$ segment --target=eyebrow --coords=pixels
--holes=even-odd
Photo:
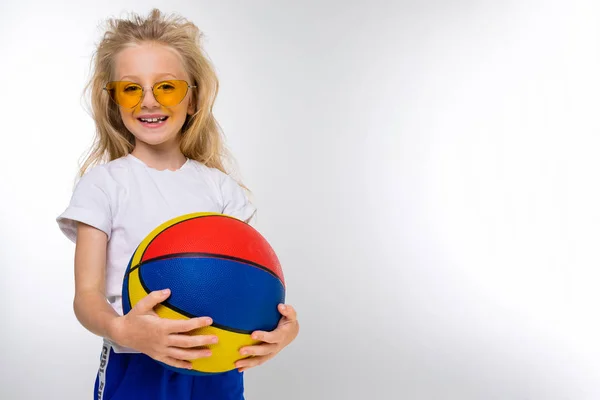
[[[122,77],[121,76],[120,80],[123,80],[127,78],[132,79],[138,79],[139,81],[139,77],[131,75],[126,75]],[[169,73],[162,73],[156,76],[158,77],[171,76],[176,79],[178,78],[173,74]]]

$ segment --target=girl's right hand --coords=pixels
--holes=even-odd
[[[174,320],[159,317],[153,309],[157,305],[168,298],[170,294],[169,288],[164,290],[152,292],[139,301],[126,315],[115,318],[112,327],[113,338],[120,345],[134,349],[146,354],[156,360],[178,368],[190,369],[192,365],[189,360],[210,356],[212,352],[208,349],[193,349],[197,347],[217,343],[218,338],[213,335],[191,335],[185,333],[193,330],[211,325],[212,321],[210,317],[201,317],[184,320]]]

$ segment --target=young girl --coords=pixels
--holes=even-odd
[[[122,279],[129,259],[142,239],[157,226],[170,219],[187,213],[207,211],[231,215],[249,223],[255,212],[242,187],[226,173],[224,166],[224,148],[218,125],[211,112],[218,89],[217,78],[200,45],[201,33],[194,24],[176,16],[166,17],[154,9],[146,20],[134,15],[131,20],[112,19],[97,49],[94,72],[90,82],[93,116],[97,129],[97,141],[80,171],[80,177],[67,208],[57,219],[60,228],[68,238],[76,243],[74,312],[82,325],[91,332],[104,338],[100,365],[95,384],[95,400],[139,399],[143,400],[244,399],[243,371],[268,361],[296,338],[299,326],[293,306],[279,304],[281,319],[276,329],[270,332],[257,331],[252,334],[261,344],[243,348],[235,369],[223,374],[200,376],[179,373],[164,367],[154,360],[179,368],[191,368],[190,360],[211,356],[209,349],[199,347],[216,342],[217,338],[209,335],[195,336],[186,333],[213,323],[208,315],[179,322],[161,318],[152,309],[170,296],[169,289],[152,292],[124,316],[121,300]]]

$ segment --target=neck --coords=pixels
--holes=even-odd
[[[181,151],[178,146],[172,146],[168,148],[160,148],[144,145],[137,142],[131,154],[143,162],[150,167],[159,170],[166,170],[164,169],[175,170],[181,168],[186,161],[186,158]]]

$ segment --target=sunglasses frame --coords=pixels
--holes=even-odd
[[[111,101],[112,101],[119,106],[128,109],[132,109],[138,106],[144,99],[147,88],[143,86],[138,83],[131,81],[110,81],[105,84],[102,90],[107,92]],[[152,95],[156,101],[164,107],[174,107],[181,103],[189,91],[190,88],[197,88],[197,85],[190,85],[186,80],[178,79],[172,79],[168,80],[164,80],[156,82],[150,87]],[[106,86],[115,82],[125,82],[133,84],[138,86],[142,88],[142,94],[138,102],[134,106],[130,107],[126,107],[121,105],[114,99],[109,90]],[[174,81],[185,82],[187,86],[186,92],[182,98],[178,103],[174,105],[168,106],[163,105],[156,97],[154,90],[157,85],[166,82],[170,82]]]

